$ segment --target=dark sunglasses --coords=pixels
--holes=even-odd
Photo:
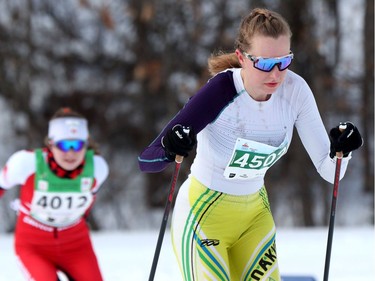
[[[282,71],[288,68],[292,62],[294,55],[292,52],[286,56],[271,58],[256,57],[248,54],[245,52],[242,53],[250,60],[253,61],[253,67],[257,69],[266,72],[271,72],[276,65],[280,71]]]
[[[68,152],[69,150],[73,150],[74,152],[78,152],[83,149],[84,145],[85,147],[86,142],[82,140],[62,140],[57,142],[56,141],[55,145],[58,149],[64,152]]]

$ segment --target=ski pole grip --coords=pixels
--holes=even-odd
[[[180,155],[176,155],[175,160],[176,163],[182,163],[184,157]]]
[[[336,157],[340,159],[344,158],[343,157],[343,153],[341,150],[340,152],[336,152]],[[338,126],[340,127],[339,128],[340,132],[344,132],[347,126],[343,124]]]

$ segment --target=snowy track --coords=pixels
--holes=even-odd
[[[105,281],[147,281],[151,266],[158,234],[158,230],[150,232],[143,231],[115,232],[100,232],[92,234],[93,241]],[[330,281],[374,280],[375,274],[375,238],[374,229],[369,227],[363,228],[342,228],[336,227],[334,233],[330,271]],[[315,277],[317,281],[321,281],[323,275],[328,228],[314,228],[308,229],[292,228],[290,229],[279,229],[277,236],[277,246],[280,269],[284,275],[292,276],[307,275]],[[18,268],[13,251],[13,236],[1,232],[0,237],[0,281],[20,281],[24,280]],[[165,236],[154,281],[182,281],[179,269],[174,257],[170,240],[170,234],[168,231]]]

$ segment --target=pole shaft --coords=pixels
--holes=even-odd
[[[323,281],[328,281],[329,273],[330,262],[332,245],[333,234],[334,228],[334,224],[336,212],[336,206],[338,194],[340,176],[341,162],[341,157],[337,158],[336,166],[334,182],[334,185],[332,197],[331,210],[329,226],[328,237],[326,255],[324,272],[324,276]]]
[[[173,174],[169,192],[166,204],[164,211],[163,219],[161,225],[158,238],[154,256],[152,265],[148,281],[153,281],[154,279],[155,274],[158,261],[164,236],[171,207],[173,199],[175,187],[177,182],[178,177],[181,164],[182,160],[182,157],[180,162],[180,158],[176,162],[174,172]]]

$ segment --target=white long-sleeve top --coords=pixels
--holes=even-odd
[[[140,156],[139,161],[142,170],[152,172],[163,169],[168,163],[161,148],[160,139],[176,124],[192,127],[197,135],[197,153],[191,168],[191,174],[207,187],[214,190],[230,194],[241,195],[254,193],[263,186],[265,172],[273,164],[286,152],[290,144],[295,126],[303,144],[319,174],[327,181],[333,184],[336,160],[329,157],[330,143],[327,133],[323,124],[313,95],[311,90],[303,78],[288,69],[284,82],[272,95],[269,100],[260,102],[253,100],[245,90],[239,69],[228,69],[212,78],[184,107],[169,123],[162,132]],[[341,178],[344,176],[350,156],[342,159],[341,172]],[[237,168],[230,167],[234,163]],[[238,169],[239,164],[244,167]]]

